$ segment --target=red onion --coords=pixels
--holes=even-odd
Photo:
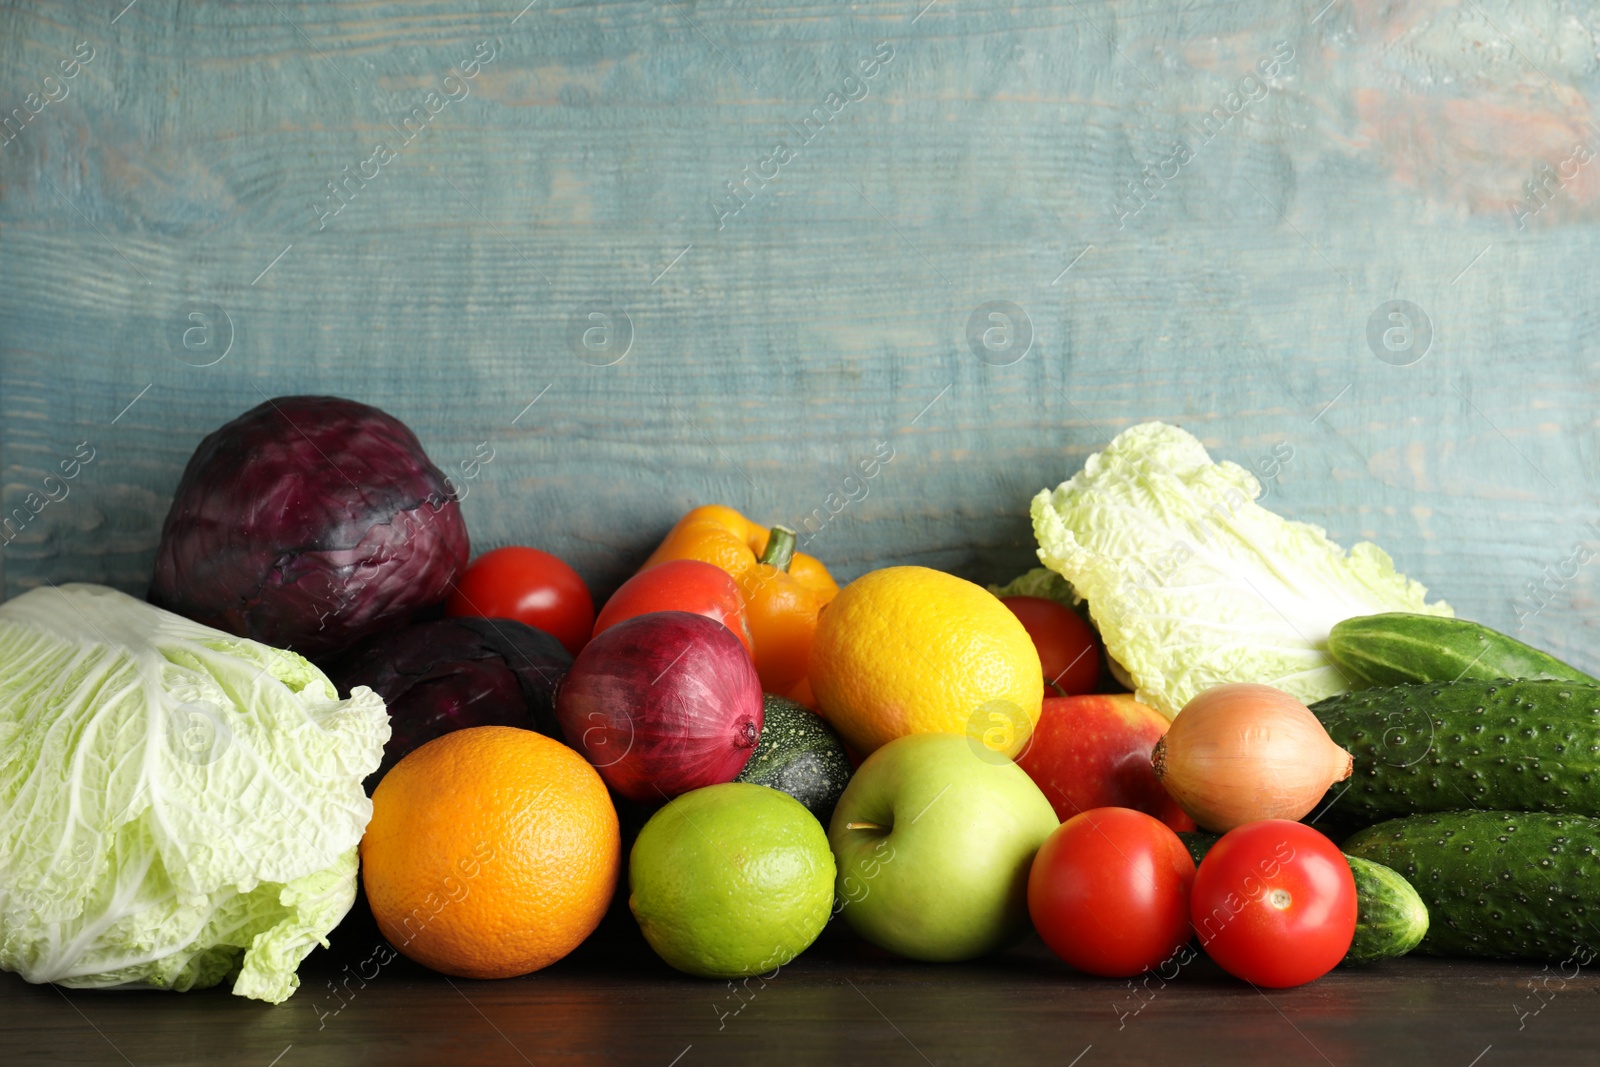
[[[759,680],[745,647],[727,627],[705,616],[677,610],[643,614],[619,623],[596,635],[580,652],[558,690],[555,711],[568,743],[588,758],[609,786],[638,803],[664,802],[692,789],[731,781],[740,773],[756,746],[763,720],[763,696]]]

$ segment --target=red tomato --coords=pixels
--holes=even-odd
[[[1282,988],[1306,983],[1324,974],[1343,959],[1353,939],[1358,915],[1354,878],[1341,852],[1329,839],[1307,825],[1285,820],[1262,820],[1241,826],[1225,834],[1205,856],[1196,875],[1191,900],[1191,919],[1203,947],[1217,964],[1234,976],[1259,986]]]
[[[1174,832],[1152,816],[1126,808],[1108,807],[1085,812],[1068,820],[1048,838],[1033,860],[1028,883],[1029,914],[1042,939],[1060,957],[1074,968],[1105,977],[1128,977],[1153,969],[1182,950],[1190,939],[1189,896],[1196,869],[1190,854]]]
[[[1058,602],[1038,597],[1012,596],[1001,600],[1022,623],[1032,639],[1040,658],[1046,684],[1064,696],[1092,693],[1097,686],[1100,674],[1100,645],[1092,627],[1077,614]]]
[[[472,562],[460,579],[445,609],[448,616],[470,616],[513,619],[542,630],[557,638],[568,651],[575,655],[589,639],[594,620],[593,600],[585,582],[569,565],[553,555],[531,547],[509,546],[490,551]]]
[[[721,623],[739,637],[748,653],[753,649],[742,597],[737,583],[727,572],[711,564],[696,560],[681,559],[659,564],[632,577],[617,589],[601,610],[593,628],[593,636],[626,619],[651,612],[675,610],[704,615]]]

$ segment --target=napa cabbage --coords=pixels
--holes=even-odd
[[[350,909],[356,892],[357,847],[372,810],[361,781],[377,767],[390,730],[383,701],[363,687],[344,701],[321,671],[298,655],[213,629],[102,586],[77,584],[33,590],[0,606],[0,966],[33,981],[88,988],[133,985],[185,990],[231,981],[234,994],[278,1003],[295,991],[297,966]]]

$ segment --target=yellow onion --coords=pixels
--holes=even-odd
[[[1336,744],[1307,706],[1281,690],[1261,684],[1237,683],[1210,688],[1189,701],[1154,748],[1151,759],[1155,775],[1178,804],[1201,828],[1219,833],[1261,819],[1299,820],[1310,813],[1332,784],[1350,777],[1353,761],[1351,754]]]

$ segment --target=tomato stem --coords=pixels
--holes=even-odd
[[[765,550],[759,559],[760,563],[770,565],[782,572],[787,572],[792,561],[796,545],[796,534],[794,530],[782,525],[775,525],[770,529],[768,542]]]

